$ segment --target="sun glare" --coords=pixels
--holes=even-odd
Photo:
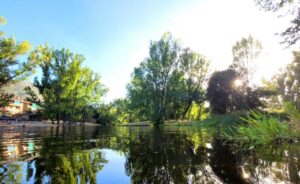
[[[236,79],[234,82],[234,86],[236,87],[240,87],[242,85],[242,81],[240,79]]]

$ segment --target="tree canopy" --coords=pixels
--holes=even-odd
[[[185,117],[193,102],[200,103],[204,103],[204,85],[207,75],[209,63],[207,59],[203,56],[194,52],[187,48],[182,50],[179,44],[170,33],[165,33],[159,41],[153,41],[150,43],[149,56],[141,63],[139,67],[135,68],[132,74],[132,78],[130,83],[128,86],[128,96],[131,108],[137,111],[140,117],[150,120],[157,125],[161,123],[165,119],[177,119],[181,117]]]
[[[88,68],[83,66],[84,58],[82,55],[74,54],[68,49],[61,49],[61,50],[50,48],[47,46],[41,46],[34,50],[31,54],[32,59],[41,63],[40,67],[42,71],[42,75],[41,79],[35,78],[34,84],[39,90],[43,97],[43,101],[41,104],[48,118],[59,121],[61,120],[73,122],[78,121],[83,121],[87,120],[90,108],[89,107],[100,103],[101,97],[105,94],[107,90],[100,81],[100,75],[94,72]]]

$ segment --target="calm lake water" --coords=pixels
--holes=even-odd
[[[174,183],[264,183],[300,183],[300,143],[281,146],[269,146],[248,150],[237,149],[232,146],[225,144],[221,141],[210,136],[208,132],[202,129],[193,127],[165,127],[158,130],[150,127],[115,127],[107,128],[103,127],[67,128],[0,128],[0,183],[52,183],[56,184],[63,183],[69,184],[76,183],[102,183],[106,184],[147,183],[163,184]]]

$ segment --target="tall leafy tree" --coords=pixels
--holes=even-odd
[[[180,61],[179,70],[181,71],[184,78],[184,84],[185,82],[184,89],[183,95],[184,99],[184,106],[182,115],[182,119],[186,117],[187,113],[191,108],[193,101],[201,107],[201,104],[204,103],[205,99],[205,83],[207,79],[208,72],[209,66],[209,61],[203,56],[194,52],[187,48],[188,49],[184,49],[180,57]]]
[[[138,68],[135,68],[133,75],[131,84],[128,86],[128,90],[129,98],[131,98],[131,101],[139,101],[138,105],[140,109],[143,104],[143,109],[149,118],[157,125],[163,122],[164,117],[169,103],[168,98],[170,93],[169,88],[169,84],[171,80],[173,74],[177,68],[178,62],[178,56],[180,49],[178,42],[174,40],[170,33],[166,33],[159,41],[152,41],[150,45],[149,57],[142,62]]]
[[[129,107],[143,118],[140,120],[150,120],[157,125],[161,123],[166,119],[172,119],[185,118],[193,103],[200,104],[204,102],[204,93],[205,83],[207,76],[209,61],[203,56],[187,48],[185,49],[181,49],[177,41],[172,37],[170,33],[167,33],[158,41],[151,42],[150,46],[149,57],[142,62],[139,67],[135,68],[132,74],[131,82],[128,86],[128,97],[130,102]]]
[[[53,48],[49,48],[46,44],[46,46],[41,46],[32,52],[31,57],[35,60],[41,62],[42,76],[40,80],[36,77],[35,81],[35,85],[39,90],[43,97],[43,101],[41,105],[42,106],[47,117],[58,122],[58,123],[62,120],[71,122],[82,121],[86,120],[88,117],[90,106],[99,103],[101,98],[107,90],[101,83],[99,74],[95,73],[88,68],[83,66],[84,59],[83,55],[75,54],[66,49],[57,50]]]

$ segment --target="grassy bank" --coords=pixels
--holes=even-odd
[[[289,121],[284,121],[277,117],[271,115],[267,115],[260,112],[252,111],[245,117],[241,117],[239,121],[245,122],[239,126],[234,126],[230,129],[222,130],[221,135],[224,139],[235,142],[241,144],[246,144],[257,145],[273,143],[288,142],[297,139],[299,132],[293,130],[291,126]]]
[[[202,121],[189,121],[185,120],[181,121],[167,121],[161,126],[198,126],[208,131],[212,134],[218,137],[227,141],[234,142],[241,145],[246,144],[255,145],[259,145],[273,143],[281,143],[297,141],[300,139],[300,131],[299,127],[300,119],[300,113],[292,106],[288,104],[285,106],[286,110],[285,113],[280,114],[278,113],[271,113],[260,111],[239,111],[231,113],[220,115],[211,115],[207,118]],[[127,126],[152,126],[151,122],[138,122],[125,125]]]

